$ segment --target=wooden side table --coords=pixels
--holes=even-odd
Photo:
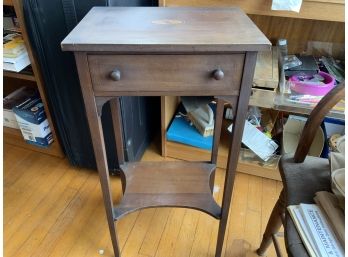
[[[62,50],[73,51],[75,56],[99,174],[110,232],[115,256],[120,256],[116,231],[114,222],[130,212],[149,207],[181,207],[190,208],[205,212],[220,221],[216,252],[216,257],[221,255],[231,198],[236,168],[253,76],[257,51],[270,50],[270,42],[241,10],[237,8],[210,9],[205,8],[129,8],[94,7],[62,43]],[[123,96],[151,96],[175,95],[182,96],[215,96],[217,103],[213,149],[210,162],[148,162],[128,163],[124,161],[121,117],[118,97]],[[120,203],[114,205],[112,200],[101,119],[102,107],[107,101],[111,101],[117,153],[121,169],[121,177],[124,195]],[[232,133],[223,195],[222,206],[218,205],[213,198],[212,191],[221,127],[224,100],[230,102],[235,108],[234,128]]]

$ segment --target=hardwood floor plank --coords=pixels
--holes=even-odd
[[[202,214],[199,217],[196,234],[194,240],[191,251],[190,257],[201,257],[208,256],[209,249],[210,247],[213,252],[214,246],[210,246],[210,240],[212,238],[213,228],[217,231],[218,221],[208,215]],[[220,204],[221,204],[223,188],[221,188],[223,181],[224,176],[223,175],[224,171],[217,169],[216,176],[213,195],[215,200]]]
[[[45,167],[50,164],[50,160],[49,156],[42,155],[38,155],[32,152],[24,158],[20,158],[19,162],[17,164],[16,162],[8,168],[4,167],[4,193],[13,185],[17,183],[23,183],[23,179],[25,181],[24,185],[33,185],[31,184],[37,185],[35,179],[42,177],[37,175],[38,171],[46,173],[49,171]],[[57,161],[59,160],[54,160]]]
[[[169,217],[171,209],[169,208],[156,208],[155,213],[151,221],[151,223],[143,241],[139,252],[140,254],[148,256],[154,256],[158,247],[161,238]]]
[[[103,230],[102,234],[99,238],[99,234],[96,234],[92,240],[95,241],[86,246],[86,252],[81,253],[81,252],[77,255],[74,254],[74,252],[68,254],[67,256],[76,257],[74,256],[83,257],[89,257],[96,256],[100,257],[99,250],[103,250],[103,256],[109,257],[114,257],[111,243],[110,236],[106,219],[105,211],[102,199],[101,198],[100,207],[103,211],[104,215],[102,220],[99,220],[99,224],[97,225],[98,229]],[[132,230],[139,215],[139,212],[134,212],[124,217],[119,221],[117,223],[118,239],[119,237],[120,249],[122,250]],[[79,238],[76,238],[76,244],[79,244]]]
[[[151,208],[149,209],[145,209],[140,211],[139,215],[135,224],[130,234],[124,247],[123,246],[122,254],[125,256],[135,256],[138,254],[143,241],[148,230],[155,212],[155,208]]]
[[[246,251],[245,247],[247,244],[244,239],[245,225],[246,221],[246,217],[248,202],[249,180],[250,176],[239,172],[236,176],[236,182],[232,200],[232,204],[230,212],[230,216],[228,228],[226,235],[226,244],[225,257],[231,256],[238,257],[244,256]]]
[[[275,204],[279,196],[277,192],[277,181],[264,178],[262,180],[262,200],[261,221],[261,229],[260,238],[262,238],[264,232],[268,222],[270,215]],[[273,246],[274,245],[270,246],[267,252],[268,256],[276,256],[275,250]]]
[[[77,211],[88,196],[87,192],[92,190],[92,185],[96,186],[96,181],[88,180],[88,175],[84,176],[75,172],[74,171],[74,176],[64,176],[48,195],[44,202],[39,205],[37,209],[42,216],[40,217],[33,217],[32,221],[30,222],[31,226],[24,225],[26,228],[25,233],[29,234],[30,236],[16,254],[18,256],[49,256],[57,241],[67,228],[74,217]],[[75,184],[80,182],[81,186],[78,190],[73,187],[68,185]]]
[[[95,203],[99,201],[99,197],[97,193],[89,196],[85,203],[81,203],[81,207],[76,214],[69,224],[66,225],[64,230],[61,236],[57,238],[52,251],[49,257],[56,257],[69,256],[72,248],[77,244],[83,246],[84,244],[91,243],[88,239],[88,237],[86,237],[90,220],[91,217],[95,217],[95,214],[99,212],[99,207]],[[76,239],[76,235],[80,235],[77,241]],[[97,191],[98,185],[94,189],[94,191]],[[84,249],[80,248],[83,253]],[[76,233],[71,233],[72,230]],[[79,256],[81,253],[79,251]]]
[[[172,210],[161,239],[157,250],[155,256],[158,257],[169,257],[173,250],[177,241],[177,238],[181,228],[186,211],[186,209],[180,208],[173,208]]]
[[[257,256],[255,252],[259,245],[261,237],[260,238],[261,230],[261,217],[262,195],[262,177],[251,176],[249,179],[248,200],[248,205],[246,214],[246,218],[244,236],[245,240],[247,244],[246,256]]]
[[[197,211],[193,210],[187,210],[185,215],[183,221],[175,246],[171,255],[169,256],[175,257],[190,256],[191,251],[196,233],[197,226],[199,217],[202,214]]]
[[[20,165],[22,161],[28,157],[30,155],[31,151],[21,148],[6,144],[4,144],[3,153],[3,168],[6,172],[4,178],[5,180],[5,178],[9,179],[9,177],[13,177],[13,173],[9,171],[13,170],[17,170],[15,169]]]
[[[93,179],[87,179],[94,174],[90,174],[78,191],[74,190],[70,197],[70,201],[64,202],[65,206],[60,208],[62,211],[55,220],[50,222],[48,229],[45,234],[39,246],[34,249],[32,256],[49,256],[56,251],[60,251],[60,256],[64,256],[66,252],[71,248],[71,244],[75,242],[70,239],[80,236],[71,232],[75,231],[75,226],[82,230],[83,229],[84,221],[92,213],[95,208],[94,202],[96,201],[97,196],[91,193],[99,186],[97,180]]]
[[[36,213],[39,205],[43,202],[46,203],[46,200],[52,198],[47,198],[47,196],[64,175],[67,174],[66,163],[64,162],[56,162],[45,165],[33,165],[23,172],[34,173],[44,168],[45,172],[41,172],[40,176],[32,176],[32,180],[30,177],[24,176],[4,192],[4,200],[6,205],[6,209],[4,213],[4,225],[7,227],[5,235],[5,243],[9,240],[15,231],[23,224],[27,223],[28,217],[30,217],[29,220],[33,219],[32,215]],[[65,187],[66,180],[71,178],[69,173],[63,181],[63,187]],[[46,206],[47,207],[53,204],[49,202]],[[58,165],[55,168],[54,165]],[[64,188],[61,189],[63,192]]]
[[[55,223],[64,213],[78,191],[75,187],[78,185],[77,183],[83,184],[87,179],[87,177],[69,168],[62,178],[58,180],[58,181],[50,191],[46,193],[44,198],[35,208],[32,212],[31,216],[26,219],[18,229],[16,232],[15,240],[17,244],[21,246],[15,252],[15,256],[29,256],[42,247],[43,242],[49,231]],[[12,241],[8,243],[5,245],[11,250]],[[26,240],[21,245],[22,240]],[[11,256],[9,252],[9,256]]]
[[[61,257],[66,256],[76,256],[85,257],[96,256],[100,256],[99,250],[105,250],[101,248],[98,244],[98,239],[102,237],[108,230],[103,202],[100,199],[91,215],[89,215],[87,219],[85,224],[75,228],[72,234],[78,234],[81,236],[72,238],[71,240],[73,243],[71,249],[67,251],[65,255],[61,255]],[[96,190],[97,192],[101,194],[100,190]],[[111,257],[111,251],[110,254]]]
[[[105,213],[97,171],[88,171],[70,166],[67,160],[44,155],[39,153],[21,150],[16,147],[6,145],[4,156],[4,182],[5,186],[4,197],[4,227],[5,257],[113,257],[113,253]],[[116,223],[122,257],[211,257],[215,255],[218,221],[208,215],[196,211],[177,208],[158,208],[143,210],[127,215]],[[257,257],[255,250],[259,244],[271,210],[282,188],[282,183],[241,173],[237,173],[223,252],[225,257]],[[217,169],[214,196],[218,203],[221,203],[225,170]],[[118,203],[122,196],[120,178],[112,175],[111,182],[114,203]],[[163,160],[152,146],[143,157],[148,161]],[[267,257],[275,257],[272,245],[267,253]],[[21,155],[18,159],[15,155]]]
[[[256,211],[257,212],[261,212],[262,204],[261,205],[262,197],[262,177],[252,176],[250,177],[249,178],[249,182],[248,201],[248,207],[247,205],[248,210]]]
[[[190,255],[190,257],[203,257],[208,256],[209,247],[209,243],[214,225],[216,225],[215,219],[210,216],[205,214],[199,216],[198,224],[197,226],[197,230],[194,239]]]

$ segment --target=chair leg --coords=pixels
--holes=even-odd
[[[284,190],[282,190],[278,199],[273,209],[268,222],[265,232],[264,232],[262,241],[258,250],[257,249],[257,253],[259,256],[263,256],[271,243],[272,243],[272,235],[277,233],[282,225],[282,221],[281,217],[285,212],[285,195]]]

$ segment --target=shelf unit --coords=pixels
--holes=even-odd
[[[169,157],[181,160],[194,161],[209,161],[211,157],[211,151],[167,140],[165,136],[165,133],[169,125],[179,103],[179,98],[176,98],[165,96],[161,98],[162,110],[161,114],[162,116],[162,156]],[[280,181],[281,179],[278,168],[278,163],[281,156],[276,156],[269,161],[265,162],[261,162],[256,155],[251,152],[251,150],[242,148],[240,152],[239,159],[237,166],[237,171],[252,175],[264,177]],[[230,134],[226,128],[231,124],[227,120],[223,120],[221,132],[221,137],[219,146],[216,166],[220,168],[226,169],[229,145],[230,139],[229,141]]]
[[[219,1],[205,0],[160,0],[159,5],[163,7],[183,7],[187,6],[204,7],[228,7],[237,6],[246,12],[251,19],[274,45],[279,38],[286,38],[288,41],[288,48],[289,54],[300,53],[304,52],[307,48],[309,42],[326,42],[332,44],[333,48],[333,54],[338,53],[337,56],[342,57],[345,39],[344,31],[345,25],[344,6],[344,0],[304,0],[301,9],[299,13],[286,11],[271,11],[272,0],[223,0]],[[169,96],[165,96],[161,98],[161,114],[162,156],[166,156],[183,160],[205,160],[209,159],[209,151],[178,143],[167,141],[165,134],[179,103],[177,98]],[[305,114],[310,113],[311,109],[306,106],[292,106],[284,102],[275,90],[275,96],[272,91],[266,90],[254,92],[253,88],[253,94],[250,99],[249,105],[259,106],[265,108],[270,108],[285,112]],[[237,170],[241,172],[277,180],[281,180],[278,167],[275,163],[268,165],[262,164],[252,157],[248,158],[243,158],[243,153],[247,156],[249,152],[242,149],[239,159]],[[226,168],[227,145],[226,140],[222,139],[222,143],[219,149],[217,167]],[[329,116],[340,119],[344,118],[344,114],[340,112],[331,111]],[[226,137],[228,133],[223,129],[222,137]]]
[[[281,17],[296,18],[330,21],[344,22],[345,18],[344,9],[344,0],[303,0],[303,2],[299,13],[287,11],[277,11],[271,10],[272,0],[222,0],[218,1],[210,0],[160,0],[159,2],[161,6],[171,7],[184,6],[224,7],[237,6],[244,10],[247,14],[271,16]]]
[[[29,144],[24,140],[19,129],[15,129],[6,127],[3,128],[4,142],[10,144],[27,149],[44,153],[59,157],[64,157],[64,153],[58,140],[56,134],[48,106],[44,88],[44,82],[36,59],[31,47],[26,29],[25,22],[23,14],[23,8],[21,0],[5,0],[2,5],[11,6],[14,8],[21,29],[21,33],[25,43],[27,49],[33,72],[33,75],[25,72],[19,72],[19,73],[8,71],[3,70],[3,75],[5,78],[9,78],[33,82],[35,82],[45,108],[46,115],[53,135],[54,142],[50,146],[46,147],[41,147]],[[4,83],[4,87],[11,87],[11,85]]]

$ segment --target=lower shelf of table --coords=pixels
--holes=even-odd
[[[117,220],[126,214],[142,209],[152,207],[181,207],[199,210],[219,219],[221,215],[221,209],[214,199],[209,185],[210,177],[215,170],[215,165],[205,162],[196,162],[174,161],[172,162],[134,162],[121,165],[121,168],[125,175],[126,185],[125,191],[122,199],[120,203],[114,207],[114,219]]]

